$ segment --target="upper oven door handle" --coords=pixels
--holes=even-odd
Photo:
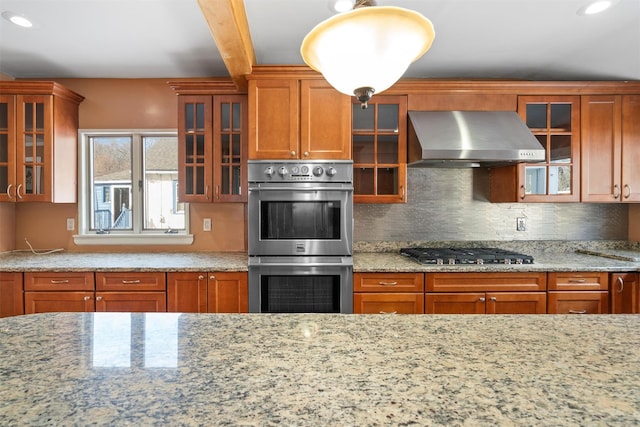
[[[353,187],[323,187],[307,187],[303,188],[294,186],[280,186],[278,187],[249,187],[249,191],[293,191],[297,192],[312,193],[319,191],[353,191]]]

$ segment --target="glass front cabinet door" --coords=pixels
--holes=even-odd
[[[352,141],[354,176],[354,203],[406,203],[406,142],[407,98],[403,96],[384,96],[376,95],[368,103],[368,108],[363,109],[356,99],[352,105]]]

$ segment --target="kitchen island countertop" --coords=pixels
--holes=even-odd
[[[229,315],[162,313],[58,313],[0,318],[0,425],[22,426],[77,425],[258,425],[368,426],[377,425],[491,426],[544,425],[563,426],[586,425],[628,426],[640,424],[640,317],[631,315],[548,316],[452,315],[409,316],[349,315]]]

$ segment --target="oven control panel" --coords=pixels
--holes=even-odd
[[[353,172],[352,161],[280,161],[258,160],[250,160],[248,163],[248,182],[297,182],[301,181],[316,182],[352,182]]]

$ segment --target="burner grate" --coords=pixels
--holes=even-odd
[[[495,248],[431,248],[418,247],[414,248],[403,248],[399,250],[401,254],[411,258],[422,264],[431,265],[477,264],[533,264],[533,257],[531,256],[512,251]]]

